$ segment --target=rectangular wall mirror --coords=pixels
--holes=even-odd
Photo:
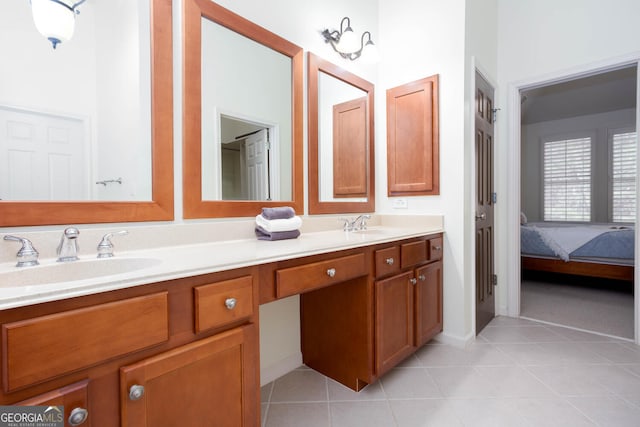
[[[0,94],[0,226],[169,220],[173,219],[172,95],[171,0],[140,0],[135,2],[86,2],[81,5],[72,39],[52,48],[51,43],[38,32],[33,21],[30,4],[26,1],[6,2],[0,14],[0,32],[5,40],[16,41],[5,45],[4,60],[12,66],[0,68],[2,87]]]
[[[308,57],[308,100],[309,154],[308,158],[309,176],[309,213],[314,214],[375,212],[374,165],[374,122],[373,115],[374,85],[367,81],[309,52]]]
[[[185,218],[236,217],[257,215],[263,206],[290,205],[301,213],[303,209],[302,147],[302,49],[261,27],[208,0],[185,0],[184,5],[184,74],[190,77],[184,81],[184,142],[183,185]]]

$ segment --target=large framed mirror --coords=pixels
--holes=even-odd
[[[209,0],[185,0],[183,16],[184,76],[183,159],[183,206],[185,218],[243,217],[257,215],[262,207],[288,205],[302,214],[303,208],[302,135],[302,110],[303,50],[296,45]]]
[[[174,215],[173,184],[172,0],[139,0],[135,2],[86,2],[81,5],[73,38],[54,48],[48,40],[38,33],[33,22],[29,2],[4,2],[0,16],[0,38],[5,41],[4,61],[13,65],[0,69],[0,128],[0,226],[22,226],[63,224],[127,222],[172,220]]]
[[[351,213],[375,212],[374,141],[374,85],[342,68],[308,52],[308,128],[309,214]]]

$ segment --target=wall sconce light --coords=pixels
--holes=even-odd
[[[329,31],[328,29],[323,30],[321,34],[324,38],[326,43],[330,43],[333,49],[341,55],[344,59],[354,60],[361,57],[367,62],[377,62],[379,59],[379,54],[377,48],[373,42],[369,31],[365,31],[359,39],[350,26],[350,18],[344,17],[341,22],[340,26],[340,30]]]
[[[52,43],[54,49],[61,42],[70,40],[73,34],[75,25],[75,16],[80,13],[77,8],[87,0],[71,1],[73,0],[30,0],[34,22],[38,31]]]

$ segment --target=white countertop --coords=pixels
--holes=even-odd
[[[118,242],[114,239],[116,254],[114,258],[100,260],[87,256],[70,263],[57,263],[54,258],[40,258],[40,266],[16,268],[15,261],[0,263],[0,310],[131,287],[152,283],[279,261],[405,239],[443,231],[441,217],[413,216],[400,217],[392,216],[377,216],[365,232],[346,232],[311,224],[313,220],[305,217],[306,225],[297,239],[274,241],[263,241],[250,237],[252,230],[252,222],[203,224],[197,225],[191,232],[200,233],[203,227],[242,227],[242,238],[230,239],[221,232],[220,237],[224,239],[190,244],[182,242],[169,242],[167,246],[151,247],[118,251]],[[119,272],[131,266],[142,268]],[[149,232],[158,232],[157,227],[173,227],[177,226],[158,226]],[[106,273],[92,278],[102,269]],[[336,219],[331,219],[330,223],[333,228]],[[131,234],[135,236],[135,229],[129,228]],[[29,237],[27,232],[20,235]]]

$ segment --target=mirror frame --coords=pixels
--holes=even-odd
[[[185,219],[254,216],[264,207],[291,206],[300,214],[304,211],[303,198],[303,93],[303,49],[273,33],[209,0],[185,0],[183,15],[183,75],[189,78],[183,78],[184,107],[183,114],[183,215]],[[291,58],[292,62],[292,152],[291,160],[292,182],[292,201],[244,201],[202,200],[202,178],[201,83],[201,21],[203,17]]]
[[[150,0],[151,54],[151,117],[152,201],[0,201],[0,226],[24,226],[93,223],[132,222],[170,220],[174,220],[173,165],[173,87],[172,30],[172,0]]]
[[[308,159],[309,181],[309,214],[354,213],[375,212],[375,167],[374,144],[374,85],[363,79],[334,64],[327,61],[308,51]],[[319,197],[319,152],[318,81],[320,72],[323,72],[350,85],[358,88],[366,92],[369,124],[368,134],[367,179],[367,202],[357,202],[321,201]]]

